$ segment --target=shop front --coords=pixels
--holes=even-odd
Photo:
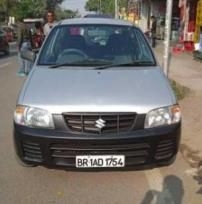
[[[202,8],[200,12],[197,8],[201,1],[202,2],[201,0],[179,0],[180,16],[180,30],[179,28],[180,37],[179,39],[182,44],[183,42],[184,47],[184,50],[188,51],[192,51],[195,49],[194,45],[196,41],[198,41],[199,36],[200,22],[200,17],[196,17],[202,12]]]
[[[157,38],[163,40],[164,38],[165,28],[166,10],[166,6],[167,0],[152,0],[151,3],[151,15],[155,16],[157,20]],[[180,19],[180,10],[178,6],[178,2],[177,1],[173,1],[172,17],[171,26],[171,39],[175,41],[177,40],[179,36],[178,35],[179,32],[178,31]]]
[[[196,13],[196,22],[195,26],[194,41],[197,46],[197,48],[201,53],[202,51],[202,0],[199,0],[197,4]]]
[[[167,0],[132,0],[128,2],[133,2],[128,6],[130,7],[132,12],[135,11],[136,20],[135,23],[145,32],[149,30],[151,26],[150,25],[150,18],[151,16],[155,16],[157,21],[157,29],[156,34],[158,39],[164,39],[165,28],[165,24],[166,4]],[[172,14],[171,39],[176,40],[178,40],[179,36],[178,34],[180,19],[180,9],[178,6],[178,1],[174,0],[173,1],[173,12]],[[135,7],[131,5],[136,5],[134,10],[131,9]]]

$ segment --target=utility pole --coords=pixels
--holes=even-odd
[[[101,15],[102,11],[102,2],[101,1],[103,0],[99,0],[99,12]]]
[[[166,76],[168,76],[169,70],[170,53],[170,44],[171,28],[172,14],[173,0],[167,0],[166,15],[165,28],[165,32],[164,49],[164,59],[163,64],[164,74],[165,72]]]
[[[115,19],[118,19],[118,0],[115,0]]]
[[[8,25],[9,19],[9,0],[7,0],[6,5],[6,22]]]

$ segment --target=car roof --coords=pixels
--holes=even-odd
[[[73,18],[71,19],[67,19],[63,20],[58,24],[63,25],[68,25],[75,24],[73,25],[78,24],[78,25],[81,24],[95,24],[112,25],[129,26],[133,26],[133,24],[131,22],[122,20],[107,18]]]
[[[88,14],[83,17],[85,18],[114,18],[112,16],[105,14]]]

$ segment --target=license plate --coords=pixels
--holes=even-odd
[[[76,156],[76,167],[79,168],[93,168],[110,167],[124,167],[125,165],[125,156],[123,155],[79,155],[81,156]]]

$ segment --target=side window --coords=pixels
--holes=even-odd
[[[41,52],[39,60],[41,64],[51,64],[55,63],[57,56],[58,52],[57,54],[57,46],[55,46],[55,41],[58,40],[58,35],[60,31],[59,29],[54,29],[47,38]]]
[[[66,34],[65,30],[66,32],[66,28],[63,28],[59,30],[56,34],[57,38],[56,36],[53,42],[54,46],[53,48],[52,46],[52,54],[53,52],[57,59],[59,52],[60,54],[63,49],[64,45],[64,40],[66,37],[65,32]]]
[[[139,49],[138,56],[138,60],[145,61],[154,62],[154,59],[150,49],[143,35],[140,31],[136,30],[135,34],[137,41],[138,51]]]

